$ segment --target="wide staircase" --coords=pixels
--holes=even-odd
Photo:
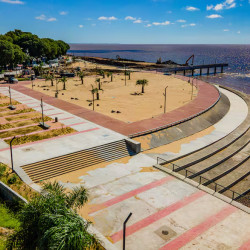
[[[26,165],[21,167],[30,178],[33,182],[37,182],[49,179],[54,177],[72,172],[87,167],[105,162],[109,162],[118,159],[136,154],[130,149],[125,140],[117,141],[102,145],[79,151],[72,153],[49,159],[34,163]]]

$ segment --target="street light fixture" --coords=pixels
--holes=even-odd
[[[126,219],[123,224],[123,250],[125,250],[125,245],[126,231],[126,224],[132,215],[131,211],[130,213]]]
[[[166,91],[168,87],[167,85],[165,88],[165,93],[163,94],[164,96],[164,113],[166,113]]]
[[[14,110],[16,109],[16,107],[12,105],[11,91],[10,85],[9,87],[9,95],[10,99],[10,103],[9,107],[8,105],[9,109]]]
[[[12,172],[14,172],[14,168],[13,159],[12,144],[12,143],[16,137],[15,136],[11,139],[10,144],[10,148],[11,160]]]

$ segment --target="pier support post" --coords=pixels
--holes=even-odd
[[[194,69],[192,69],[192,76],[194,76]]]
[[[216,75],[217,71],[217,67],[215,67],[214,70],[214,75]]]
[[[202,75],[202,68],[200,68],[200,75]]]
[[[207,75],[209,75],[209,68],[207,68]]]
[[[186,70],[184,70],[183,73],[184,77],[186,74]]]
[[[223,73],[223,66],[221,66],[221,73]]]

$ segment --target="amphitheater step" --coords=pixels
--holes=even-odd
[[[103,145],[98,146],[84,150],[64,155],[46,160],[22,166],[22,168],[31,179],[34,182],[38,182],[42,180],[46,180],[57,176],[87,167],[105,162],[109,162],[118,159],[129,156],[135,154],[127,145],[126,140],[121,140],[119,141],[113,142]]]
[[[249,156],[250,150],[249,140],[247,143],[242,146],[238,148],[237,148],[235,144],[233,148],[231,144],[231,146],[210,158],[202,162],[190,167],[191,171],[196,173],[188,177],[192,179],[198,176],[202,176],[209,179],[213,179],[218,172],[223,169],[226,170],[226,169],[241,163],[245,162]]]

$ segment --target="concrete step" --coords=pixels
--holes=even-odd
[[[126,146],[123,141],[120,141],[116,142],[118,143],[114,142],[108,144],[102,145],[95,147],[71,153],[57,157],[52,158],[47,160],[42,161],[26,165],[22,167],[24,169],[29,168],[33,166],[36,166],[41,165],[41,166],[49,164],[52,162],[55,163],[57,159],[58,160],[60,161],[65,160],[69,157],[76,157],[80,156],[89,155],[90,152],[97,153],[95,152],[100,152],[102,149],[109,150],[110,147],[111,149],[120,148],[125,149]]]
[[[219,157],[221,156],[221,161],[224,158],[237,151],[237,149],[241,148],[246,144],[249,142],[250,132],[248,128],[247,131],[246,131],[241,134],[237,134],[237,136],[230,139],[228,144],[222,146],[220,142],[211,145],[202,150],[195,153],[191,155],[185,157],[179,160],[172,162],[175,164],[179,167],[177,171],[177,172],[183,169],[188,168],[208,159],[210,162],[216,161],[217,158],[211,158],[216,155]]]
[[[94,165],[104,162],[108,162],[128,156],[134,153],[129,149],[125,140],[121,140],[119,141],[113,142],[88,149],[57,157],[50,159],[22,166],[22,168],[28,175],[32,181],[36,182],[47,179],[77,170]]]
[[[234,159],[239,159],[238,161],[240,162],[248,156],[250,152],[250,147],[248,138],[244,137],[238,141],[234,144],[224,150],[219,152],[219,153],[214,155],[214,156],[207,159],[206,160],[194,165],[190,167],[189,167],[192,172],[196,173],[188,177],[192,179],[199,175],[206,177],[204,178],[212,179],[213,177],[213,171],[216,172],[218,168],[223,168],[223,165],[232,166],[233,163],[234,165]],[[241,143],[245,143],[243,144],[241,146]]]

